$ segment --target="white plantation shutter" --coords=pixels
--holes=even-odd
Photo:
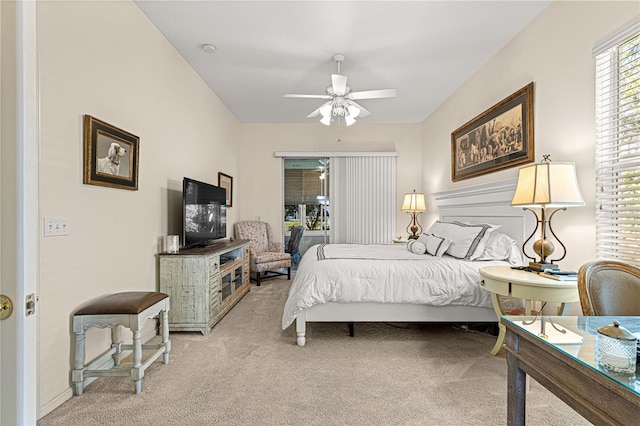
[[[597,124],[596,161],[596,201],[597,257],[615,259],[640,265],[640,22],[636,21],[618,34],[593,49],[596,60],[596,112]]]

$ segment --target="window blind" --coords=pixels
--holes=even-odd
[[[597,129],[596,150],[596,202],[597,206],[596,219],[596,248],[598,257],[615,259],[640,265],[640,33],[637,29],[631,36],[627,28],[621,32],[626,37],[615,42],[609,42],[606,48],[594,49],[596,60],[596,125]]]
[[[331,157],[331,213],[332,217],[330,239],[332,243],[386,244],[391,242],[395,234],[396,212],[396,156],[351,156],[349,157]]]

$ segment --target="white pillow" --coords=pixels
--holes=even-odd
[[[448,239],[429,234],[423,234],[416,240],[424,243],[426,247],[426,252],[431,255],[437,257],[442,257],[443,255],[449,247],[452,242]]]
[[[412,253],[421,255],[425,253],[426,251],[426,246],[423,242],[419,241],[416,239],[411,239],[407,244],[407,249]]]
[[[485,224],[476,224],[465,222],[454,221],[453,223],[461,224],[466,225],[484,225],[488,226],[485,233],[479,241],[477,246],[470,258],[470,260],[475,260],[479,259],[482,255],[485,249],[485,247],[489,238],[493,232],[501,227],[503,225]]]
[[[492,232],[487,241],[483,254],[475,260],[483,261],[498,260],[507,260],[510,264],[517,265],[522,265],[523,261],[522,254],[517,242],[505,234],[498,232]]]
[[[451,240],[451,244],[445,253],[453,257],[465,260],[470,260],[482,238],[490,227],[486,224],[474,225],[457,222],[450,223],[446,222],[436,221],[431,227],[427,233],[433,235]]]

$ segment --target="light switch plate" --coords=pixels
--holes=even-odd
[[[44,236],[47,237],[58,236],[62,236],[69,235],[69,227],[67,218],[55,217],[44,217]]]

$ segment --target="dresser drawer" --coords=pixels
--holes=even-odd
[[[219,257],[218,255],[208,256],[208,266],[209,276],[211,277],[219,273],[220,269],[220,262]]]

